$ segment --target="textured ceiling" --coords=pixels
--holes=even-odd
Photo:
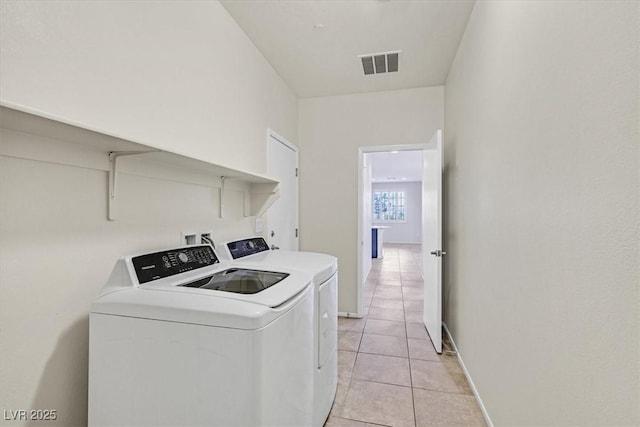
[[[223,0],[222,4],[299,98],[443,85],[473,7],[474,1],[396,0],[389,1],[373,0],[334,0],[312,1],[308,0],[284,1],[280,0],[252,1]],[[398,72],[364,76],[358,55],[401,50]]]

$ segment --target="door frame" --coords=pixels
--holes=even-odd
[[[363,188],[364,184],[361,171],[364,165],[364,155],[370,153],[396,151],[424,151],[429,149],[429,143],[421,143],[417,144],[386,145],[380,146],[364,146],[358,148],[358,193],[357,244],[357,288],[356,293],[357,317],[364,317],[365,312],[364,307],[364,288],[366,277],[363,278],[363,267],[362,263],[364,235],[362,230],[364,217],[363,206]]]
[[[281,143],[295,153],[296,162],[295,166],[299,177],[299,148],[294,144],[270,128],[267,128],[266,135],[266,170],[268,175],[271,167],[270,160],[270,137]],[[296,186],[296,192],[295,196],[296,200],[295,205],[295,223],[298,230],[297,236],[295,238],[295,250],[299,250],[299,238],[300,234],[299,225],[299,180]],[[268,230],[270,226],[269,212],[267,210],[266,215],[267,222],[265,230],[267,241],[271,241],[268,235]]]

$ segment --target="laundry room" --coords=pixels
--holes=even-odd
[[[211,232],[216,241],[255,234],[255,216],[244,214],[247,183],[226,180],[222,198],[220,175],[207,164],[212,162],[232,169],[266,171],[266,130],[270,127],[294,141],[297,136],[297,100],[218,2],[183,7],[159,1],[151,7],[143,4],[2,2],[2,63],[13,65],[2,70],[2,99],[13,105],[2,110],[1,204],[2,240],[2,409],[56,409],[58,425],[77,426],[87,424],[87,387],[89,328],[89,308],[108,278],[118,257],[181,245],[184,232]],[[110,151],[150,151],[162,149],[180,153],[177,160],[152,159],[155,153],[119,157],[115,201],[109,201]],[[198,54],[211,49],[235,62],[228,67],[218,67],[217,57]],[[6,49],[17,42],[23,55],[13,56]],[[29,106],[30,111],[55,121],[19,112],[20,106]],[[55,34],[56,42],[49,42],[37,34]],[[170,22],[182,22],[174,31],[166,31]],[[128,56],[133,54],[140,69],[135,69]],[[144,17],[142,28],[135,17]]]
[[[360,0],[49,1],[1,0],[0,5],[0,426],[173,425],[409,426],[446,425],[588,425],[640,425],[640,171],[640,37],[640,1]],[[403,157],[400,169],[372,164],[370,155]],[[371,226],[378,228],[383,256],[372,255]]]

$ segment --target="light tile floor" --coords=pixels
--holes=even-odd
[[[390,426],[485,426],[483,417],[450,344],[443,333],[443,354],[436,354],[422,321],[423,308],[420,251],[420,245],[387,244],[383,259],[374,259],[372,269],[367,279],[364,296],[367,315],[362,319],[339,318],[338,329],[339,376],[336,397],[326,427]]]

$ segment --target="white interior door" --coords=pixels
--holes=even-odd
[[[363,153],[362,182],[362,209],[361,234],[362,238],[360,243],[361,245],[362,268],[361,275],[362,273],[361,281],[364,283],[372,265],[372,260],[371,255],[372,251],[371,246],[371,236],[372,214],[372,171],[368,153]]]
[[[295,146],[270,130],[268,137],[268,174],[274,177],[280,181],[279,191],[280,196],[269,209],[267,213],[267,239],[273,247],[285,250],[298,250],[298,152]]]
[[[437,352],[442,353],[442,255],[446,254],[442,250],[442,176],[443,160],[442,131],[438,130],[432,138],[423,152],[422,209],[422,248],[424,291],[424,301],[423,320],[432,342]]]

